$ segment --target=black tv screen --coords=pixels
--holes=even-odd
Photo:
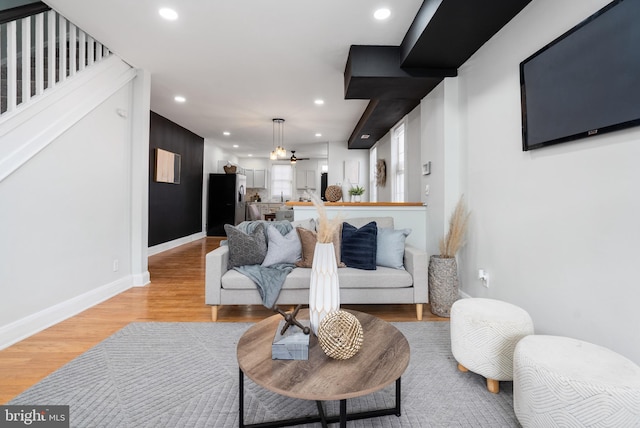
[[[563,142],[592,136],[640,124],[640,0],[616,0],[532,55],[520,64],[523,149],[525,151]]]

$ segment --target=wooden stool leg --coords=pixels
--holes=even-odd
[[[490,392],[495,394],[499,393],[499,381],[497,380],[487,378],[487,388]]]
[[[468,369],[459,363],[458,364],[458,370],[462,372],[468,372]]]

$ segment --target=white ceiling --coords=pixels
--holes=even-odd
[[[45,0],[49,5],[101,42],[131,65],[151,72],[151,110],[205,138],[215,140],[224,150],[239,156],[267,157],[272,147],[272,118],[284,117],[284,145],[287,150],[295,149],[298,156],[319,156],[326,151],[326,142],[346,142],[368,103],[364,100],[345,100],[343,75],[350,45],[399,45],[421,5],[422,0],[82,0]],[[160,7],[171,7],[179,13],[178,21],[166,21],[157,14]],[[372,12],[381,7],[389,7],[393,14],[385,21],[375,21]],[[178,94],[187,98],[186,103],[178,104],[172,99]],[[321,106],[314,105],[314,100],[320,98],[326,102]],[[224,137],[222,131],[229,131],[232,135]]]

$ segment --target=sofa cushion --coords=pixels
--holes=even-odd
[[[359,228],[373,221],[375,221],[378,227],[387,227],[394,228],[394,218],[390,216],[384,217],[362,217],[348,218],[344,219],[344,222],[348,223],[357,228]]]
[[[292,264],[301,259],[301,243],[297,231],[293,229],[283,236],[277,229],[271,226],[267,226],[268,243],[266,256],[261,266],[270,266],[281,263],[288,263]]]
[[[315,250],[315,246],[317,242],[317,235],[315,231],[310,230],[300,227],[296,228],[299,236],[302,248],[302,257],[300,261],[296,262],[297,267],[311,268]],[[339,227],[334,236],[333,243],[335,250],[336,261],[338,267],[345,267],[345,264],[341,262],[340,241],[340,229]]]
[[[224,228],[228,238],[229,256],[227,269],[232,269],[233,267],[246,265],[261,264],[265,257],[267,252],[267,245],[264,236],[264,228],[263,224],[258,224],[250,234],[245,233],[234,226],[225,223]]]
[[[353,268],[344,268],[338,270],[339,283],[341,289],[370,289],[405,288],[412,287],[413,283],[413,279],[407,271],[383,267],[379,267],[374,271],[357,269]],[[230,270],[225,273],[221,280],[222,288],[228,290],[232,289],[241,290],[254,290],[256,287],[252,280],[235,270]],[[295,268],[287,277],[282,289],[309,289],[311,268]]]
[[[375,220],[359,228],[347,223],[343,223],[342,232],[341,251],[342,261],[349,267],[367,270],[376,270],[377,236],[377,226]]]
[[[291,224],[294,229],[298,227],[301,227],[310,230],[315,231],[316,229],[316,223],[314,219],[312,218],[307,218],[309,219],[298,220],[292,221]]]
[[[402,229],[396,230],[392,228],[379,227],[377,237],[377,247],[376,262],[378,266],[383,266],[402,270],[403,266],[404,251],[406,238],[410,233],[412,229]]]

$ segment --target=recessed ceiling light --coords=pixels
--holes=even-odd
[[[362,139],[366,139],[370,138],[370,134],[362,134],[360,138]]]
[[[322,105],[324,104],[324,100],[320,99],[317,99],[313,102],[317,105]]]
[[[228,136],[232,135],[231,134],[229,131],[225,131],[224,130],[223,135]]]
[[[375,19],[380,20],[384,20],[390,17],[391,12],[389,9],[385,8],[382,8],[375,11],[374,14]]]
[[[183,103],[186,101],[186,98],[182,96],[175,96],[174,99],[176,102]]]
[[[240,146],[236,144],[235,145],[234,143],[233,148],[237,148]]]
[[[160,16],[165,19],[168,20],[175,20],[179,17],[176,11],[172,9],[168,8],[161,8],[159,11]]]
[[[252,154],[248,154],[248,157],[252,157],[253,155]]]
[[[315,135],[316,137],[320,137],[323,135],[320,133],[316,133]]]

